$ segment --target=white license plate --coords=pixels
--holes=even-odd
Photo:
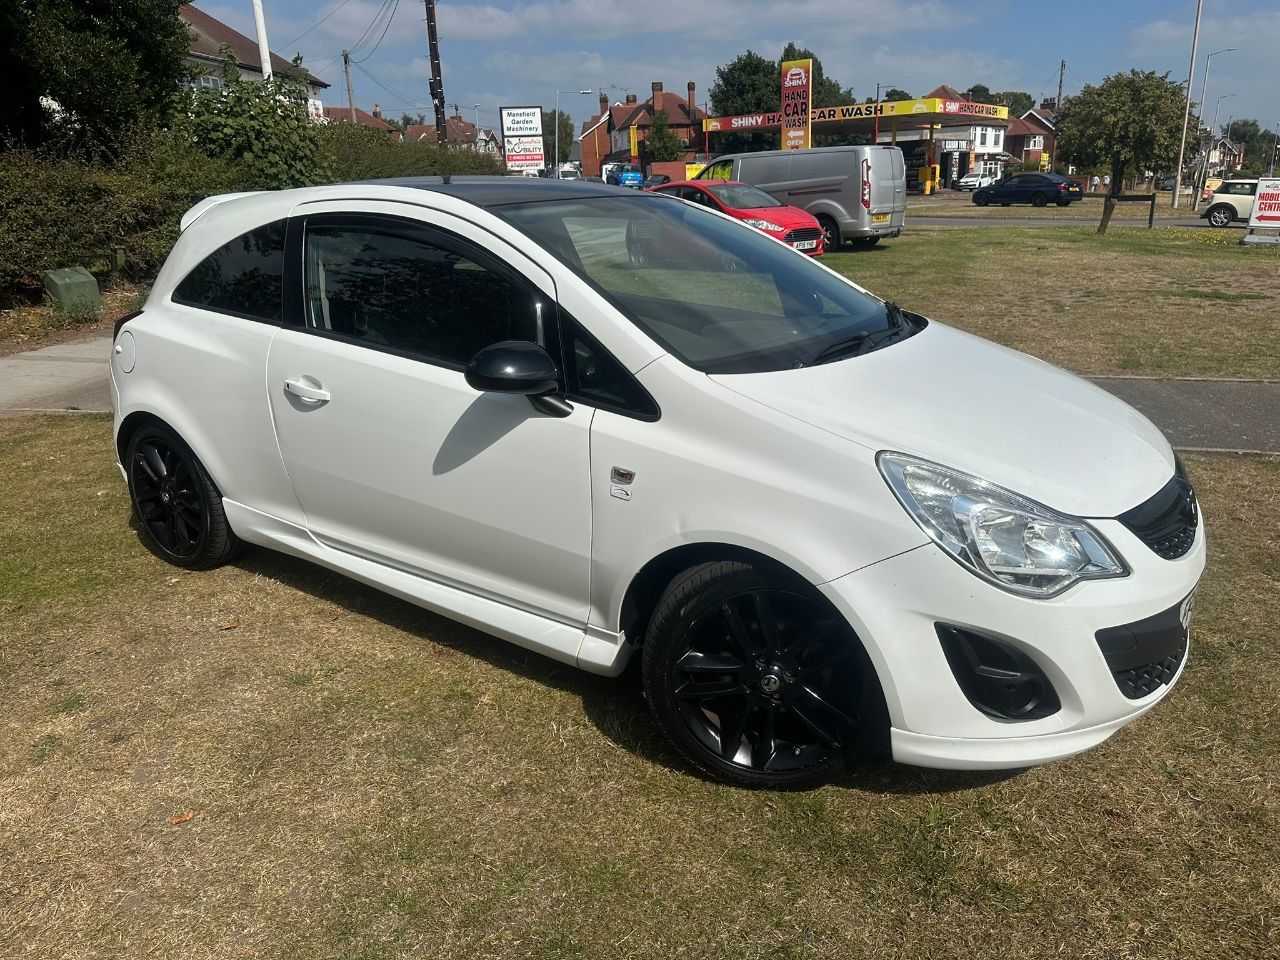
[[[798,250],[808,250],[815,249],[818,244],[818,240],[806,240],[804,241],[799,241],[794,244],[794,248]]]

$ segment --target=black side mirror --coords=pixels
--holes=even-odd
[[[489,345],[476,353],[466,366],[465,379],[472,388],[484,392],[510,393],[528,396],[536,408],[555,416],[567,416],[573,409],[566,401],[554,395],[559,391],[559,374],[555,362],[543,347],[533,342],[510,340]]]

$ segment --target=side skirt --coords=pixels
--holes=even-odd
[[[631,647],[622,637],[589,625],[586,629],[565,624],[367,559],[329,547],[316,541],[305,528],[292,524],[225,498],[222,503],[231,527],[240,538],[251,543],[308,560],[384,592],[563,663],[605,676],[619,676],[630,657]]]

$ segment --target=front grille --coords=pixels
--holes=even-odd
[[[788,243],[794,243],[804,241],[816,240],[822,237],[822,231],[818,228],[798,228],[787,232],[784,236],[784,241]]]
[[[1185,639],[1173,653],[1159,660],[1127,670],[1113,672],[1116,683],[1123,694],[1130,699],[1139,699],[1148,695],[1163,685],[1172,682],[1186,653],[1187,645]]]
[[[1118,520],[1123,524],[1159,556],[1168,560],[1180,558],[1190,550],[1194,542],[1199,518],[1198,504],[1193,490],[1179,461],[1174,475],[1164,487],[1148,500],[1119,516]]]

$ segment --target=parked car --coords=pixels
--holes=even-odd
[[[972,191],[980,188],[989,186],[994,182],[994,178],[989,174],[979,171],[971,171],[962,177],[956,182],[956,189]]]
[[[814,256],[823,254],[823,232],[816,218],[801,208],[784,204],[757,187],[731,181],[681,181],[650,188],[656,192],[686,200],[713,209],[742,221],[799,250]]]
[[[1209,198],[1208,205],[1201,215],[1212,226],[1220,228],[1228,227],[1235,222],[1248,221],[1252,213],[1258,185],[1258,180],[1225,180],[1218,185]]]
[[[577,168],[571,167],[560,168],[557,175],[560,180],[577,180],[582,179],[582,174]]]
[[[1050,203],[1064,207],[1083,198],[1083,190],[1079,183],[1057,173],[1019,173],[1007,177],[989,186],[976,190],[973,195],[973,203],[979,206],[986,206],[994,203],[1005,207],[1015,203],[1028,203],[1037,207],[1043,207]]]
[[[795,787],[831,779],[883,744],[903,763],[964,769],[1023,767],[1091,748],[1160,702],[1183,672],[1195,589],[1205,565],[1205,537],[1193,490],[1163,435],[1137,411],[1073,374],[901,309],[724,215],[645,192],[543,179],[453,177],[343,184],[209,198],[191,209],[142,309],[116,324],[110,365],[114,447],[143,542],[161,559],[192,571],[218,567],[251,543],[300,557],[573,666],[615,677],[639,651],[646,698],[661,728],[695,769],[742,786]]]
[[[644,179],[643,185],[646,189],[672,182],[672,178],[668,175],[664,174],[652,174]]]
[[[626,164],[614,167],[605,178],[607,183],[619,186],[637,188],[643,188],[644,177],[639,168],[630,164]]]
[[[719,156],[700,171],[695,179],[736,181],[756,185],[779,200],[802,208],[815,216],[824,230],[824,249],[837,251],[846,239],[868,247],[883,238],[899,236],[905,221],[906,199],[906,173],[902,150],[889,146],[844,146],[801,150],[759,152]]]

